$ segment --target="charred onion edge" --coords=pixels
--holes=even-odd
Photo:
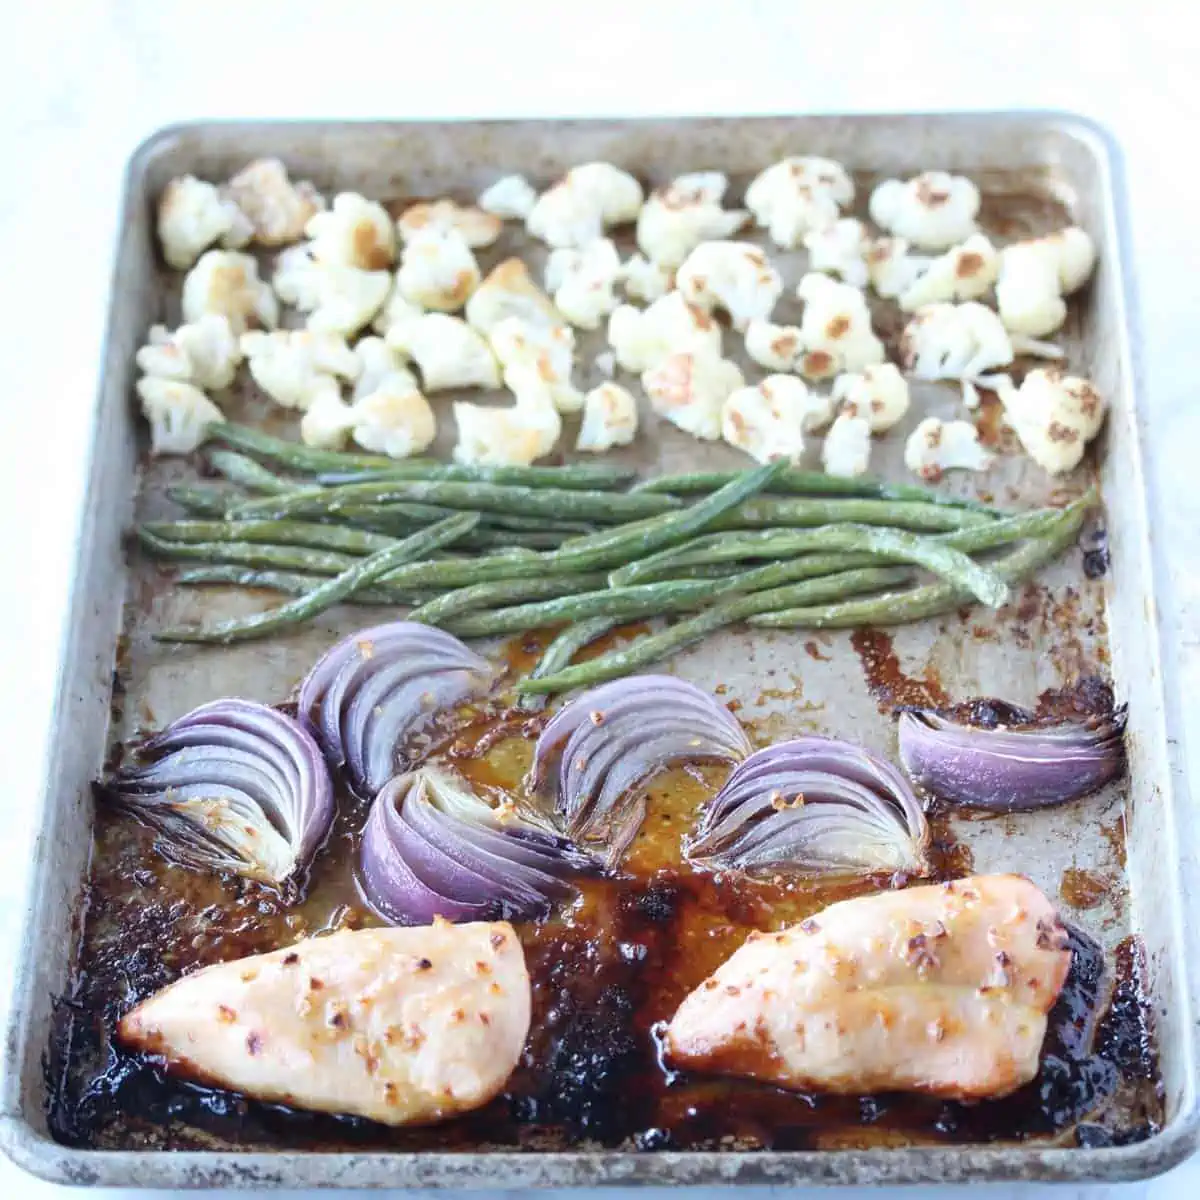
[[[639,675],[610,682],[583,693],[554,714],[540,734],[526,788],[533,795],[547,788],[552,769],[556,763],[555,808],[568,836],[584,844],[600,843],[609,867],[618,862],[638,830],[645,813],[645,798],[638,789],[656,772],[676,762],[709,759],[739,762],[752,749],[744,730],[728,709],[710,694],[676,677],[665,675]]]
[[[319,659],[299,688],[298,715],[307,724],[334,769],[343,770],[355,791],[370,798],[406,764],[396,762],[398,751],[405,739],[432,715],[486,689],[495,675],[492,666],[458,639],[438,629],[416,622],[400,621],[363,629],[341,640]]]
[[[906,709],[899,714],[899,756],[912,781],[935,797],[954,805],[1001,813],[1032,810],[1062,804],[1093,793],[1126,771],[1124,738],[1128,710],[1121,706],[1083,719],[984,727],[954,720],[932,709]]]
[[[192,868],[226,871],[278,886],[291,882],[310,862],[329,832],[334,813],[333,786],[318,744],[300,722],[266,705],[242,699],[222,699],[202,705],[175,721],[138,750],[139,762],[121,769],[98,787],[101,795],[160,834],[160,851],[171,860]]]
[[[377,914],[393,924],[427,924],[437,916],[454,921],[503,918],[520,919],[541,915],[554,900],[571,892],[571,876],[596,871],[597,863],[566,840],[543,829],[513,810],[494,809],[472,791],[466,780],[438,766],[429,765],[391,779],[374,799],[364,830],[360,855],[360,876],[364,895]]]
[[[808,735],[761,749],[740,764],[703,813],[696,833],[684,847],[688,859],[719,870],[752,871],[762,869],[791,870],[806,874],[925,873],[929,831],[923,809],[904,777],[888,762],[860,746],[834,738]]]

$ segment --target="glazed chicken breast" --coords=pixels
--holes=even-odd
[[[778,934],[755,934],[683,1002],[666,1031],[666,1056],[675,1067],[753,1078],[793,1089],[857,1094],[893,1090],[917,1091],[959,1100],[1003,1096],[1035,1077],[1048,1014],[1062,987],[1072,961],[1066,934],[1051,903],[1030,881],[1015,875],[996,875],[888,892],[839,903]]]
[[[392,1125],[433,1122],[482,1106],[500,1091],[518,1061],[530,1024],[531,993],[522,947],[509,923],[450,924],[441,920],[432,926],[343,932],[299,942],[290,948],[207,967],[156,993],[122,1018],[117,1035],[125,1045],[162,1057],[170,1071],[269,1101],[310,1109],[361,1116]]]

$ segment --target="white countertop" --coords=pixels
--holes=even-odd
[[[947,2],[894,4],[709,3],[497,4],[437,0],[434,4],[175,3],[170,0],[41,0],[9,7],[0,59],[0,151],[7,166],[0,201],[5,361],[0,514],[11,580],[0,594],[0,672],[7,748],[7,810],[0,828],[0,978],[21,938],[18,915],[70,565],[89,412],[92,405],[122,164],[138,141],[157,126],[192,117],[404,117],[687,114],[1035,107],[1079,110],[1107,124],[1125,150],[1142,318],[1143,393],[1156,494],[1156,536],[1172,550],[1162,617],[1177,646],[1183,695],[1200,683],[1199,512],[1189,487],[1200,428],[1194,381],[1200,373],[1200,227],[1187,186],[1197,182],[1195,132],[1200,122],[1200,95],[1194,86],[1195,40],[1182,16],[1190,6],[1166,1],[1142,6],[1012,0],[1002,6]],[[1200,1164],[1194,1161],[1157,1182],[1114,1188],[1067,1188],[1056,1196],[1177,1199],[1200,1189]],[[0,1192],[27,1200],[65,1194],[0,1162]],[[1187,730],[1189,776],[1200,741],[1197,714]],[[989,1189],[996,1195],[1029,1197],[1049,1190],[1025,1186]]]

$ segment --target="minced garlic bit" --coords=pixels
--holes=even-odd
[[[829,226],[838,220],[841,208],[851,204],[854,198],[854,184],[842,164],[826,158],[794,156],[786,158],[762,171],[748,186],[745,202],[760,226],[766,228],[771,238],[776,244],[786,248],[797,248],[806,233]]]
[[[677,272],[676,286],[688,303],[706,312],[721,308],[727,312],[735,329],[744,330],[751,320],[767,320],[783,289],[782,279],[759,248],[749,243],[729,241],[704,242],[690,253]]]
[[[740,369],[733,363],[720,357],[718,352],[710,349],[671,354],[642,375],[641,382],[655,412],[685,431],[705,440],[717,440],[721,435],[721,416],[724,403],[744,382]]]
[[[978,431],[972,423],[965,421],[943,421],[937,418],[925,418],[908,438],[905,445],[905,465],[927,482],[937,482],[946,470],[959,469],[977,471],[987,470],[994,457],[980,445]]]
[[[888,180],[877,185],[870,198],[869,206],[871,218],[885,230],[923,249],[943,250],[963,241],[976,232],[976,219],[980,206],[980,192],[969,179],[940,171],[926,171],[906,181]]]

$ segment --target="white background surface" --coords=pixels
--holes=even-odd
[[[297,116],[354,117],[609,115],[1040,107],[1080,110],[1107,124],[1125,149],[1131,197],[1135,271],[1141,292],[1143,385],[1156,490],[1155,536],[1170,582],[1160,598],[1185,697],[1200,683],[1196,614],[1200,596],[1194,456],[1200,422],[1195,386],[1200,365],[1200,219],[1196,208],[1197,45],[1192,4],[1154,2],[867,3],[557,3],[280,3],[0,0],[0,156],[6,185],[0,190],[0,531],[9,568],[0,590],[0,668],[6,792],[0,826],[0,991],[21,932],[22,867],[34,817],[98,357],[121,168],[136,142],[161,124],[193,117]],[[1151,1185],[1058,1190],[1056,1196],[1179,1199],[1200,1191],[1200,1165],[1192,1164]],[[0,1162],[0,1192],[22,1200],[64,1195]],[[1196,717],[1180,755],[1189,776],[1200,742]],[[991,1195],[1042,1196],[1043,1188],[988,1188]]]

